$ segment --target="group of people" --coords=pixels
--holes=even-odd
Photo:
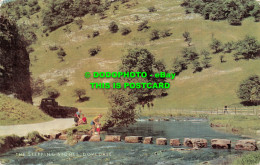
[[[91,135],[93,134],[97,134],[100,135],[100,131],[101,125],[100,121],[99,121],[102,116],[102,114],[97,115],[99,116],[94,117],[90,124],[92,128],[91,129],[88,133]],[[80,109],[79,111],[75,113],[74,120],[76,124],[76,126],[78,126],[83,124],[87,124],[87,119],[84,115]],[[81,117],[82,115],[82,119]]]

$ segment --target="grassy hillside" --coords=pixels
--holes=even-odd
[[[0,93],[0,125],[6,125],[23,124],[36,123],[48,121],[54,119],[44,113],[39,109],[36,107],[21,101],[17,99],[7,97],[6,95]]]
[[[117,71],[121,57],[126,53],[126,49],[137,46],[141,46],[148,49],[155,55],[157,59],[162,59],[170,70],[173,58],[181,55],[181,50],[187,46],[181,34],[185,31],[189,31],[192,38],[192,44],[199,52],[203,49],[209,49],[209,44],[213,36],[223,42],[241,40],[247,35],[251,35],[260,40],[260,23],[255,23],[253,18],[248,18],[243,21],[241,26],[230,26],[227,21],[214,21],[205,20],[198,14],[185,15],[185,9],[180,6],[181,1],[177,0],[150,0],[139,2],[132,0],[126,4],[134,4],[129,8],[119,2],[113,3],[109,10],[105,11],[107,18],[101,20],[99,15],[87,15],[81,18],[84,20],[82,31],[74,22],[68,25],[72,33],[65,32],[62,27],[50,33],[46,36],[42,32],[42,27],[35,29],[38,39],[32,47],[35,51],[30,54],[32,64],[31,69],[33,77],[39,77],[44,79],[46,84],[57,88],[61,94],[57,101],[62,105],[75,106],[87,112],[92,113],[105,112],[108,105],[103,89],[91,89],[89,83],[92,82],[106,82],[110,79],[84,79],[84,72]],[[225,54],[226,63],[220,63],[219,56],[224,53],[215,54],[211,51],[212,62],[211,63],[212,67],[201,72],[193,74],[190,65],[189,69],[181,73],[175,80],[171,81],[171,87],[168,92],[168,96],[160,99],[156,99],[154,109],[158,109],[162,110],[173,108],[195,108],[212,107],[228,105],[240,105],[240,101],[236,95],[236,91],[240,82],[252,74],[260,74],[260,60],[241,60],[236,62],[231,54]],[[111,21],[115,21],[121,28],[126,26],[131,28],[132,32],[128,35],[122,36],[120,32],[114,34],[109,32],[108,26]],[[170,29],[172,36],[153,41],[149,40],[150,32],[154,29],[164,30]],[[73,93],[74,88],[85,88],[90,101],[79,103]],[[60,62],[57,56],[57,51],[48,50],[50,45],[62,46],[67,54],[64,62]],[[30,24],[37,23],[40,27],[41,23],[37,16],[41,17],[41,13],[35,13],[29,20],[26,18],[19,20],[19,23],[26,22]],[[142,32],[137,31],[137,26],[144,20],[148,20],[150,28],[149,30]],[[90,57],[87,50],[97,46],[101,46],[101,52],[94,57]],[[66,85],[58,86],[57,80],[63,77],[68,77],[69,81]],[[100,31],[100,36],[88,38],[94,30]],[[158,10],[155,12],[149,12],[147,8],[153,6]],[[119,9],[113,14],[114,5],[119,5]],[[35,104],[39,103],[40,98],[34,98]],[[42,10],[46,4],[40,0]],[[136,14],[140,18],[139,22],[135,20]]]

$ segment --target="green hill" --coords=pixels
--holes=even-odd
[[[125,54],[128,48],[136,47],[143,47],[148,49],[154,54],[156,58],[164,61],[168,69],[171,69],[174,57],[181,56],[182,49],[188,46],[182,35],[184,31],[190,32],[192,39],[192,46],[195,46],[198,52],[204,49],[209,49],[209,44],[213,36],[224,43],[231,41],[236,41],[241,40],[247,35],[253,36],[260,41],[260,23],[254,22],[254,18],[250,17],[243,20],[241,26],[230,26],[227,20],[219,21],[214,21],[206,20],[198,14],[185,14],[185,8],[180,6],[181,1],[177,0],[153,0],[138,2],[136,0],[132,0],[123,4],[119,2],[112,3],[110,9],[105,11],[106,18],[100,20],[100,15],[92,15],[88,14],[82,17],[83,23],[81,31],[75,21],[47,34],[42,32],[43,28],[41,25],[42,15],[41,11],[31,16],[30,19],[24,17],[17,22],[20,24],[24,22],[30,25],[37,24],[38,28],[33,28],[38,38],[36,42],[31,46],[34,50],[30,55],[32,65],[30,69],[33,77],[40,77],[45,81],[45,85],[54,87],[60,91],[60,97],[56,100],[62,105],[75,106],[88,112],[100,111],[104,112],[108,105],[106,97],[103,89],[91,89],[89,82],[102,82],[111,81],[108,79],[84,79],[84,72],[115,72],[120,64],[121,57]],[[162,110],[174,108],[207,108],[228,105],[234,105],[241,106],[239,98],[236,95],[236,91],[240,82],[252,74],[260,74],[260,63],[259,59],[251,60],[243,60],[235,61],[232,53],[222,53],[215,54],[210,50],[212,59],[211,63],[212,67],[202,70],[202,72],[193,73],[191,64],[188,70],[183,71],[175,80],[171,81],[171,87],[168,91],[168,96],[154,100],[155,108]],[[129,27],[132,32],[125,36],[121,35],[120,31],[116,33],[109,32],[108,27],[111,21],[115,21],[119,26],[119,30],[123,27]],[[150,34],[153,29],[164,30],[170,30],[171,36],[152,41],[149,38]],[[73,92],[75,88],[85,88],[90,101],[82,102],[78,102]],[[49,47],[54,45],[62,47],[66,51],[65,61],[61,62],[57,55],[57,51],[50,50]],[[150,28],[145,31],[137,31],[138,26],[143,20],[148,20]],[[88,49],[101,46],[101,51],[93,57],[89,56]],[[67,77],[69,81],[64,85],[58,85],[58,80],[63,77]],[[42,1],[38,1],[42,11],[47,4]],[[93,39],[92,34],[96,29],[101,34]],[[148,7],[154,6],[157,10],[156,12],[149,12]],[[40,97],[46,96],[34,97],[34,103],[39,104]],[[222,54],[226,62],[221,63],[219,59]],[[118,10],[113,11],[117,5],[118,5]],[[136,20],[137,16],[140,20]]]
[[[0,94],[0,120],[0,125],[6,125],[23,124],[36,123],[48,121],[52,120],[53,118],[44,113],[38,108],[29,104],[24,102],[17,99],[11,98],[1,93]]]

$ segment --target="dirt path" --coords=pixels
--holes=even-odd
[[[47,122],[32,124],[15,125],[5,126],[0,126],[0,136],[14,134],[20,136],[24,136],[30,132],[35,131],[37,131],[42,134],[46,134],[53,133],[69,128],[73,126],[74,122],[73,118],[68,118],[64,119],[55,119],[51,121]]]

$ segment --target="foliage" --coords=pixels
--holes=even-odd
[[[172,34],[170,31],[170,29],[165,29],[167,30],[163,30],[160,32],[160,36],[164,38],[167,37],[171,36]]]
[[[101,51],[101,47],[99,46],[98,46],[94,48],[90,48],[88,51],[91,56],[95,56],[97,54]]]
[[[191,69],[195,70],[192,72],[194,73],[202,71],[203,67],[202,69],[200,62],[197,60],[195,60],[191,63],[193,64],[193,68]]]
[[[244,0],[240,1],[232,0],[219,0],[215,1],[209,0],[210,1],[202,0],[183,0],[182,6],[186,8],[186,12],[187,14],[191,12],[202,14],[205,19],[209,19],[214,21],[219,20],[223,20],[227,19],[231,26],[232,25],[241,25],[241,21],[245,18],[251,16],[255,17],[255,21],[259,21],[260,13],[259,4],[257,1],[253,0],[244,1]]]
[[[188,40],[190,37],[190,33],[186,31],[182,34],[186,42],[187,40],[188,42]]]
[[[115,23],[114,21],[110,23],[109,27],[109,31],[112,33],[117,33],[119,29],[118,24],[117,26],[116,21]]]
[[[148,11],[151,12],[156,12],[158,10],[153,6],[149,7],[148,6]]]
[[[159,30],[155,29],[151,31],[150,35],[150,39],[151,41],[156,40],[160,38]]]
[[[172,69],[175,74],[178,75],[184,70],[185,70],[189,67],[186,66],[188,65],[185,59],[184,59],[180,57],[176,57],[173,61],[173,65],[172,68],[174,69]]]
[[[122,35],[126,35],[130,33],[131,33],[131,29],[128,27],[124,27],[121,29],[121,33]]]
[[[43,25],[47,27],[51,31],[53,31],[62,26],[70,23],[77,17],[81,17],[89,13],[94,14],[99,13],[105,10],[101,4],[101,0],[96,0],[92,1],[88,0],[76,0],[78,1],[69,0],[65,1],[61,0],[50,0],[47,7],[43,12]],[[81,26],[81,22],[79,28],[83,27]]]
[[[63,77],[59,79],[57,83],[59,83],[57,84],[61,86],[64,85],[69,82],[68,78],[67,77]]]
[[[220,60],[221,63],[225,62],[224,57],[226,56],[223,55],[221,55],[219,56]]]
[[[11,94],[11,93],[15,94],[15,97],[24,101],[32,103],[32,100],[30,84],[30,75],[29,68],[30,62],[29,55],[26,49],[27,43],[24,39],[24,37],[20,34],[16,23],[6,16],[0,14],[0,43],[0,92],[3,92],[7,94]]]
[[[260,44],[256,39],[255,37],[247,36],[242,40],[237,42],[236,47],[237,55],[241,55],[245,58],[243,59],[253,59],[257,57],[259,57],[260,45]]]
[[[78,19],[77,20],[76,18],[75,23],[78,27],[80,29],[82,29],[84,21],[83,22],[82,18]]]
[[[93,31],[92,36],[93,38],[99,36],[100,35],[99,31]]]
[[[222,49],[222,45],[221,41],[217,40],[216,38],[212,38],[212,40],[210,44],[211,45],[209,45],[212,50],[215,50],[215,53],[217,53],[221,51]]]
[[[67,55],[63,48],[61,46],[59,50],[57,53],[58,57],[62,63],[64,61],[64,57]]]
[[[42,94],[45,89],[44,80],[40,78],[31,78],[31,83],[30,81],[32,91],[32,95],[34,96],[38,96],[42,95]]]
[[[60,96],[60,92],[56,89],[52,87],[47,87],[47,89],[45,90],[47,97],[52,98],[58,98]]]
[[[209,68],[211,66],[210,63],[211,59],[210,54],[207,50],[202,50],[201,55],[202,56],[203,56],[202,62],[200,63],[202,63],[202,67],[205,68]]]
[[[82,88],[77,88],[75,89],[74,90],[74,96],[77,96],[79,99],[80,101],[82,98],[82,96],[86,95],[86,90]]]
[[[233,162],[234,165],[254,165],[259,163],[260,161],[260,151],[256,151],[254,152],[246,153],[244,154]]]
[[[193,61],[197,59],[198,59],[198,57],[199,55],[194,47],[187,47],[189,48],[185,47],[182,51],[183,58],[187,60],[188,61]]]
[[[54,50],[58,50],[60,48],[56,45],[49,45],[49,50],[54,51]]]
[[[256,104],[260,102],[260,80],[258,75],[254,75],[250,76],[246,79],[241,82],[239,88],[237,92],[237,96],[243,101],[246,101],[252,104]]]
[[[139,31],[143,31],[145,29],[149,29],[148,22],[148,20],[145,20],[139,24],[137,30]]]

